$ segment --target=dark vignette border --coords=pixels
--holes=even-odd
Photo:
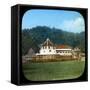
[[[34,84],[43,84],[56,83],[60,83],[71,82],[75,82],[88,81],[88,9],[86,8],[80,8],[66,7],[62,7],[50,6],[46,6],[32,5],[23,5],[19,4],[18,6],[17,4],[19,11],[18,9],[19,13],[18,11],[19,15],[19,19],[18,17],[19,21],[18,19],[19,23],[18,21],[19,27],[19,44],[18,42],[19,46],[19,56],[20,54],[19,59],[19,63],[18,61],[19,65],[19,69],[18,67],[19,71],[19,85],[23,85]],[[31,9],[42,9],[57,10],[66,10],[79,12],[83,17],[85,22],[85,58],[86,56],[85,64],[85,68],[84,73],[80,77],[75,79],[61,80],[57,80],[51,81],[53,80],[47,81],[31,81],[26,79],[23,74],[22,67],[22,47],[21,49],[22,45],[22,29],[21,31],[22,27],[22,20],[23,16],[26,11],[30,10]]]

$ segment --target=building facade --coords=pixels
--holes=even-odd
[[[70,46],[66,45],[55,45],[51,42],[49,38],[46,39],[46,40],[41,46],[39,53],[35,55],[57,55],[55,54],[60,55],[64,56],[62,55],[67,56],[73,55],[72,54],[73,50]]]
[[[80,59],[80,49],[78,47],[73,49],[73,48],[67,45],[56,45],[51,42],[49,38],[47,38],[45,42],[42,44],[41,43],[41,47],[39,53],[35,54],[37,55],[33,57],[33,60],[38,60],[36,61],[41,60],[47,60],[45,61],[49,60],[53,60],[51,61],[56,60],[67,60],[76,59]]]
[[[33,49],[32,48],[29,50],[27,55],[23,56],[22,58],[24,62],[29,61],[36,61],[34,62],[38,61],[42,61],[40,62],[44,61],[42,62],[49,61],[56,61],[71,60],[80,60],[81,56],[80,49],[78,47],[74,48],[71,47],[67,45],[56,45],[51,42],[49,38],[47,38],[45,42],[41,44],[41,46],[39,52],[40,53],[35,53]]]
[[[42,44],[39,52],[41,52],[38,54],[43,55],[49,55],[56,54],[56,48],[52,42],[47,38],[45,42]]]

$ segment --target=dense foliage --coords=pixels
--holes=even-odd
[[[41,44],[47,39],[45,38],[49,38],[53,43],[58,44],[63,44],[72,46],[73,48],[75,47],[79,47],[82,51],[83,53],[85,50],[85,32],[77,33],[67,32],[63,30],[54,28],[50,28],[46,26],[38,26],[30,29],[26,29],[22,30],[22,53],[23,55],[27,53],[30,48],[31,48],[36,52],[38,52]]]

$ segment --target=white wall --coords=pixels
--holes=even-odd
[[[53,54],[66,55],[72,55],[72,50],[70,49],[53,49],[53,48],[52,46],[49,50],[48,46],[47,48],[43,48],[43,46],[40,50],[40,55],[48,55],[52,54],[53,56]],[[57,52],[58,50],[58,54]]]
[[[42,55],[56,54],[56,50],[55,49],[53,49],[53,47],[50,47],[50,49],[48,47],[47,48],[44,48],[43,47],[40,49],[40,53]],[[51,51],[50,51],[51,50]]]

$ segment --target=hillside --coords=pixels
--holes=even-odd
[[[23,55],[27,53],[30,48],[31,48],[36,52],[38,52],[40,47],[40,43],[41,44],[47,39],[45,38],[49,38],[53,43],[58,44],[66,44],[71,46],[74,47],[78,46],[84,53],[85,49],[85,32],[77,33],[67,32],[60,29],[52,28],[50,28],[46,26],[38,26],[36,27],[35,27],[31,29],[26,29],[22,30],[22,53]]]

